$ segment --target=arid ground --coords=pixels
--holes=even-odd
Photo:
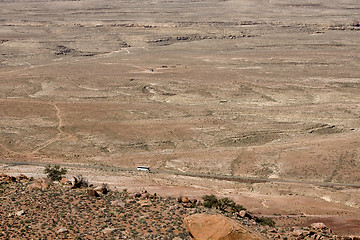
[[[273,216],[288,215],[290,220],[277,222],[282,225],[301,224],[306,225],[314,221],[323,221],[339,234],[360,234],[360,2],[356,0],[327,1],[323,0],[139,0],[135,1],[119,0],[38,1],[34,0],[0,0],[0,148],[1,172],[41,175],[43,167],[34,165],[13,166],[11,162],[79,164],[89,166],[81,169],[68,167],[74,172],[81,172],[93,181],[106,182],[117,188],[138,189],[145,188],[167,195],[185,194],[200,197],[207,192],[232,198],[254,213]],[[132,171],[111,171],[107,167],[133,169],[140,165],[148,166],[155,171],[149,174]],[[234,181],[215,178],[220,175],[256,179],[260,181]]]

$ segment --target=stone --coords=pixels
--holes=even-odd
[[[190,202],[186,203],[183,203],[183,207],[188,208],[193,208],[194,207],[192,203]]]
[[[44,190],[49,188],[50,187],[48,183],[44,182],[39,183],[41,184],[41,189]]]
[[[124,209],[125,205],[125,202],[124,202],[120,200],[113,200],[115,201],[111,201],[111,205],[114,206],[119,207],[123,207]]]
[[[103,186],[98,186],[100,187],[96,187],[94,190],[103,194],[107,194],[108,193],[108,189],[107,188]]]
[[[50,187],[49,184],[43,181],[36,181],[36,182],[29,184],[27,187],[28,190],[31,191],[35,189],[37,189],[44,190],[49,188]]]
[[[21,210],[15,213],[17,214],[15,215],[19,216],[23,215],[25,212],[25,210]]]
[[[187,203],[192,202],[187,198],[189,197],[183,196],[181,200],[182,203]]]
[[[241,210],[239,213],[239,215],[241,218],[245,218],[245,217],[247,213],[245,210]]]
[[[216,240],[259,240],[264,239],[256,234],[251,232],[243,226],[234,220],[233,220],[222,215],[196,214],[188,216],[184,219],[184,224],[186,229],[191,235],[195,240],[209,240],[207,239]]]
[[[176,237],[171,240],[183,240],[179,237]]]
[[[299,229],[295,229],[292,233],[293,236],[295,237],[304,236],[305,231]]]
[[[113,228],[107,228],[103,229],[103,231],[104,234],[109,234],[113,233],[115,229]]]
[[[27,188],[29,191],[33,191],[35,189],[42,189],[41,183],[37,182],[36,182],[29,184],[27,187]]]
[[[70,182],[67,178],[63,177],[60,181],[61,184],[66,185],[70,184]]]
[[[148,207],[152,205],[151,201],[147,200],[140,200],[139,203],[141,207]]]
[[[43,178],[39,178],[38,180],[37,178],[37,183],[38,181],[41,185],[41,188],[42,190],[47,189],[50,187],[50,180],[48,179]]]
[[[66,228],[61,228],[56,232],[59,234],[63,233],[67,233],[68,231],[68,229]]]
[[[89,196],[96,197],[100,197],[100,196],[97,191],[96,191],[93,189],[88,189],[87,192],[88,197]]]
[[[318,223],[312,223],[311,226],[313,229],[326,229],[327,228],[325,224],[321,222],[316,222]]]

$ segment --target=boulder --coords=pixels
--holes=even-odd
[[[325,224],[321,222],[316,222],[318,223],[312,223],[311,226],[313,229],[326,229],[327,228]]]
[[[50,187],[48,183],[42,179],[38,179],[37,181],[28,185],[27,188],[30,192],[31,191],[35,189],[37,189],[44,190],[49,188]]]
[[[189,203],[190,201],[188,197],[184,196],[183,196],[181,200],[182,203]]]
[[[239,212],[239,216],[242,218],[246,218],[245,217],[247,214],[248,213],[244,210],[242,210]]]
[[[185,228],[195,240],[260,240],[264,238],[262,238],[254,233],[253,233],[248,230],[243,226],[234,220],[221,215],[197,214],[189,216],[184,219]]]
[[[108,193],[108,189],[104,186],[98,186],[100,187],[96,187],[94,190],[103,194],[107,194]]]
[[[63,177],[60,181],[61,184],[66,185],[71,184],[71,182],[65,177]]]
[[[88,189],[87,192],[88,197],[89,196],[96,197],[100,197],[98,193],[98,192],[93,189]]]

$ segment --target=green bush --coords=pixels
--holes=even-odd
[[[213,195],[204,195],[203,198],[204,203],[203,205],[208,208],[212,208],[217,206],[218,202],[218,200],[215,195],[211,194]]]
[[[44,172],[51,181],[57,181],[61,180],[62,177],[67,173],[67,169],[65,168],[60,168],[60,166],[58,165],[53,166],[49,165],[47,165],[44,170]]]
[[[260,217],[262,218],[257,218],[256,221],[258,223],[261,225],[267,225],[271,227],[275,227],[275,221],[273,219],[265,217]]]
[[[228,198],[216,199],[218,198],[214,195],[204,195],[203,198],[204,203],[203,205],[208,208],[214,208],[218,209],[223,212],[229,212],[233,213],[238,212],[242,210],[247,210],[241,205],[237,204],[232,200],[231,200]]]

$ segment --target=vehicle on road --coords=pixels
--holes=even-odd
[[[142,166],[138,166],[137,169],[139,171],[143,171],[150,172],[150,168],[148,167]]]

